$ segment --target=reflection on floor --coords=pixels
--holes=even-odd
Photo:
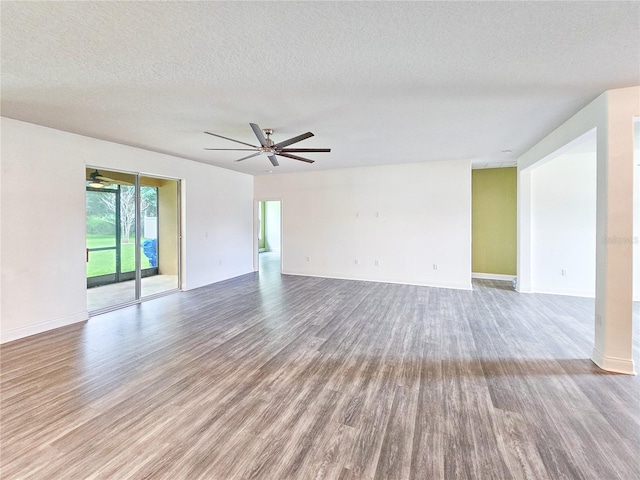
[[[266,275],[280,275],[281,271],[280,260],[280,252],[260,252],[259,255],[259,273]]]
[[[90,312],[134,301],[135,299],[135,285],[134,281],[127,281],[108,285],[87,289],[87,295],[88,311]],[[142,297],[148,296],[178,288],[178,281],[177,276],[167,275],[157,275],[142,279]],[[281,272],[280,263],[280,252],[263,252],[259,254],[259,271],[263,280],[272,280],[276,277],[279,277]]]
[[[87,289],[87,307],[90,312],[130,302],[135,300],[135,282],[132,280]],[[143,278],[141,282],[142,292],[142,297],[148,296],[178,288],[178,278],[174,275],[157,275]]]

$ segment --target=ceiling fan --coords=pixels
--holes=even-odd
[[[314,161],[294,154],[295,153],[318,153],[322,152],[326,153],[332,151],[327,148],[286,148],[288,146],[313,136],[313,133],[309,132],[305,133],[281,142],[276,143],[269,137],[274,133],[274,129],[261,129],[257,124],[249,123],[261,146],[255,146],[247,143],[210,132],[204,132],[204,133],[248,146],[252,148],[221,149],[223,148],[205,148],[205,150],[244,151],[251,151],[256,152],[234,161],[239,162],[262,154],[267,155],[273,166],[279,165],[276,155],[293,159],[309,163],[314,163]]]
[[[110,185],[114,183],[132,186],[133,183],[117,180],[101,175],[97,169],[89,175],[88,181],[90,182],[88,186],[95,188],[102,188]]]

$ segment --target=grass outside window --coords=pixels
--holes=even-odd
[[[87,277],[91,277],[115,273],[116,269],[116,263],[115,261],[116,253],[115,249],[95,252],[89,252],[89,262],[87,262]],[[121,243],[121,272],[129,272],[135,270],[135,237],[131,237],[128,243]],[[92,235],[88,234],[86,242],[87,249],[95,248],[115,246],[115,236],[111,235]],[[141,269],[150,268],[149,260],[144,254],[141,247],[140,246],[141,264]]]

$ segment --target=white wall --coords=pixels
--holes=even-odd
[[[274,252],[280,252],[281,248],[281,205],[280,201],[265,201],[265,247],[267,251]]]
[[[183,249],[183,288],[191,289],[252,271],[252,214],[253,180],[250,176],[170,156],[47,128],[10,119],[1,118],[2,144],[2,242],[1,338],[3,342],[82,320],[87,318],[85,258],[85,165],[182,179]]]
[[[636,117],[634,124],[634,181],[633,234],[634,238],[633,249],[633,301],[640,301],[640,117]]]
[[[2,213],[3,209],[2,204],[2,178],[4,173],[4,169],[2,161],[2,153],[0,149],[0,272],[2,272],[2,224]],[[2,325],[2,297],[2,276],[0,273],[0,330]],[[0,147],[2,144],[2,131],[0,127]]]
[[[282,198],[282,273],[437,286],[467,289],[471,288],[471,170],[469,160],[454,161],[333,170],[306,173],[260,176],[255,178],[255,198]]]
[[[591,153],[564,154],[548,162],[534,168],[531,172],[532,184],[531,238],[532,252],[532,288],[534,292],[594,297],[595,293],[596,231],[596,155],[595,150]]]

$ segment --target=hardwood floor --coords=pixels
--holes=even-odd
[[[2,479],[455,479],[640,479],[640,382],[638,377],[601,373],[589,359],[592,346],[592,299],[517,294],[499,282],[478,281],[473,292],[410,286],[289,276],[266,270],[193,291],[177,294],[99,316],[84,324],[75,325],[1,346]]]

